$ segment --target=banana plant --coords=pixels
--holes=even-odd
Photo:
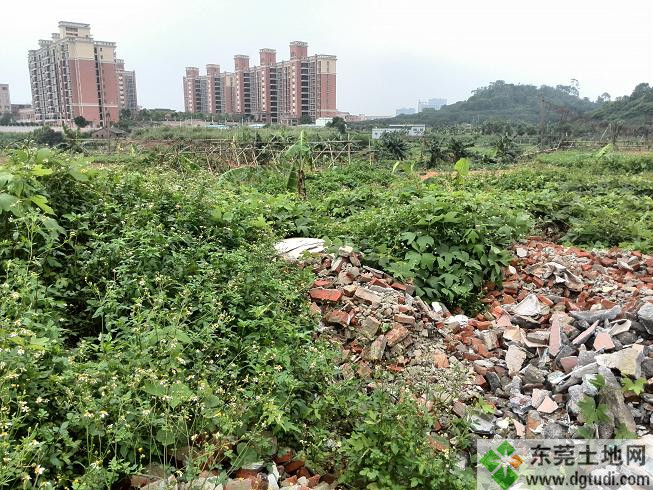
[[[313,157],[312,150],[306,140],[303,129],[300,133],[299,140],[288,149],[286,155],[292,165],[288,174],[287,187],[289,190],[296,189],[298,195],[302,198],[306,198],[305,177],[306,172],[312,168],[313,164]]]
[[[466,158],[461,158],[457,160],[454,166],[455,176],[455,181],[457,185],[462,185],[469,172],[470,166],[470,161]]]

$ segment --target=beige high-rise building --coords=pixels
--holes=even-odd
[[[308,46],[306,42],[296,41],[290,43],[290,60],[277,62],[275,50],[267,48],[259,50],[260,61],[259,66],[251,66],[247,55],[234,55],[234,72],[220,72],[219,65],[207,65],[207,75],[200,75],[197,67],[187,67],[184,79],[184,103],[186,112],[199,112],[211,114],[228,114],[259,122],[293,124],[303,121],[314,121],[319,118],[333,117],[339,114],[336,108],[336,57],[331,55],[308,55]]]
[[[0,115],[7,113],[11,113],[11,104],[9,88],[9,84],[0,84]]]
[[[46,122],[72,124],[75,117],[82,116],[96,126],[106,126],[118,121],[120,104],[115,48],[115,43],[93,40],[89,24],[72,22],[58,22],[59,32],[52,35],[50,40],[40,40],[38,49],[30,50],[28,56],[33,108],[37,122]]]

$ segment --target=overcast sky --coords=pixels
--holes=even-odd
[[[543,3],[524,0],[473,1],[469,0],[420,0],[404,1],[366,0],[183,0],[114,0],[107,2],[68,0],[4,0],[0,47],[0,83],[9,83],[13,103],[30,102],[27,50],[37,48],[37,41],[56,31],[58,20],[90,23],[95,40],[116,41],[118,56],[126,60],[127,68],[136,70],[139,104],[149,108],[160,107],[183,108],[182,79],[184,67],[219,63],[223,70],[233,70],[233,54],[248,54],[252,61],[258,61],[258,48],[277,48],[277,59],[288,58],[288,41],[299,40],[309,42],[309,54],[335,54],[338,58],[338,109],[352,113],[393,114],[396,107],[416,106],[418,98],[442,97],[451,102],[467,98],[472,90],[495,80],[529,84],[568,84],[571,78],[579,79],[581,95],[593,98],[606,91],[613,96],[629,94],[638,82],[653,82],[653,0],[549,0]]]

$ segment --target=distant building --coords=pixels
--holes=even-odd
[[[34,110],[30,104],[12,104],[11,108],[11,112],[16,122],[21,123],[32,123],[36,121]]]
[[[96,139],[109,139],[125,137],[127,134],[126,132],[117,128],[111,127],[105,127],[95,131],[91,133],[91,138]]]
[[[0,84],[0,114],[11,113],[11,104],[9,88],[9,84]]]
[[[415,114],[416,112],[415,108],[409,108],[403,107],[405,108],[400,108],[395,111],[397,116],[400,115],[408,115]]]
[[[32,109],[32,105],[30,104],[11,104],[11,114],[14,116],[18,116],[20,110],[27,109]]]
[[[446,99],[437,98],[433,98],[426,101],[418,100],[418,112],[422,112],[425,109],[430,109],[439,110],[442,106],[446,105],[447,101]]]
[[[51,40],[40,40],[38,49],[30,50],[28,57],[33,106],[37,122],[59,124],[63,123],[72,124],[75,117],[82,116],[94,126],[105,126],[118,121],[120,105],[115,48],[115,42],[95,41],[91,35],[89,24],[70,22],[58,22],[59,32],[52,34]]]
[[[340,113],[340,117],[342,117],[347,122],[360,122],[372,120],[384,119],[388,119],[394,116],[389,115],[372,115],[358,114]]]
[[[194,113],[220,113],[216,109],[215,101],[212,105],[209,102],[209,75],[199,76],[199,68],[195,67],[187,67],[183,80],[184,94],[184,108],[185,112]],[[219,83],[219,78],[211,77],[213,83]],[[207,65],[207,72],[209,72],[209,66],[216,67],[219,73],[219,66],[215,65]],[[219,101],[217,107],[221,107]]]
[[[372,139],[380,139],[384,133],[391,132],[397,132],[402,133],[410,137],[420,137],[424,135],[425,131],[425,124],[416,124],[412,125],[408,124],[403,125],[401,124],[394,125],[390,125],[386,128],[372,128]]]
[[[315,121],[315,126],[320,127],[325,127],[334,120],[333,119],[332,117],[323,117],[321,118],[317,118]]]
[[[183,78],[184,106],[187,113],[226,114],[240,116],[244,119],[264,123],[298,124],[304,120],[315,121],[320,118],[337,116],[336,101],[336,57],[331,55],[308,55],[308,46],[306,42],[295,41],[290,43],[290,59],[286,61],[276,61],[276,50],[266,48],[259,50],[259,66],[251,66],[248,55],[234,55],[234,72],[221,72],[219,64],[206,65],[206,75],[200,75],[198,67],[187,67]]]
[[[116,67],[119,95],[119,103],[120,109],[127,109],[134,112],[138,110],[136,87],[136,82],[135,71],[125,70],[124,60],[120,59],[116,59]]]

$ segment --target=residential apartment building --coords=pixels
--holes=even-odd
[[[447,99],[435,98],[431,98],[426,101],[418,100],[418,108],[417,112],[421,112],[425,109],[429,109],[438,110],[447,103]]]
[[[411,115],[416,113],[416,112],[415,108],[404,107],[402,108],[396,109],[395,114],[395,115],[399,116],[400,115]]]
[[[118,121],[121,104],[119,89],[115,42],[95,41],[91,35],[89,24],[70,22],[58,22],[59,32],[52,35],[50,40],[40,40],[38,49],[30,50],[28,57],[33,106],[36,120],[43,123],[72,124],[75,117],[82,116],[95,127],[106,126]]]
[[[336,57],[331,55],[308,55],[308,46],[306,42],[295,41],[290,44],[290,60],[277,61],[275,49],[264,48],[259,51],[259,64],[251,67],[248,55],[234,55],[234,72],[221,72],[219,65],[206,65],[206,75],[200,75],[198,67],[187,67],[183,80],[184,104],[186,112],[199,112],[209,114],[227,114],[258,122],[293,124],[325,117],[333,117],[339,114],[336,108]]]
[[[136,80],[135,71],[131,70],[125,70],[124,60],[120,59],[116,59],[116,67],[119,96],[119,109],[127,109],[134,112],[138,110],[136,87]]]
[[[0,84],[0,115],[7,113],[11,113],[11,104],[9,88],[9,84]]]
[[[31,104],[11,104],[11,113],[15,121],[21,123],[29,122],[30,123],[36,122],[34,111]]]

